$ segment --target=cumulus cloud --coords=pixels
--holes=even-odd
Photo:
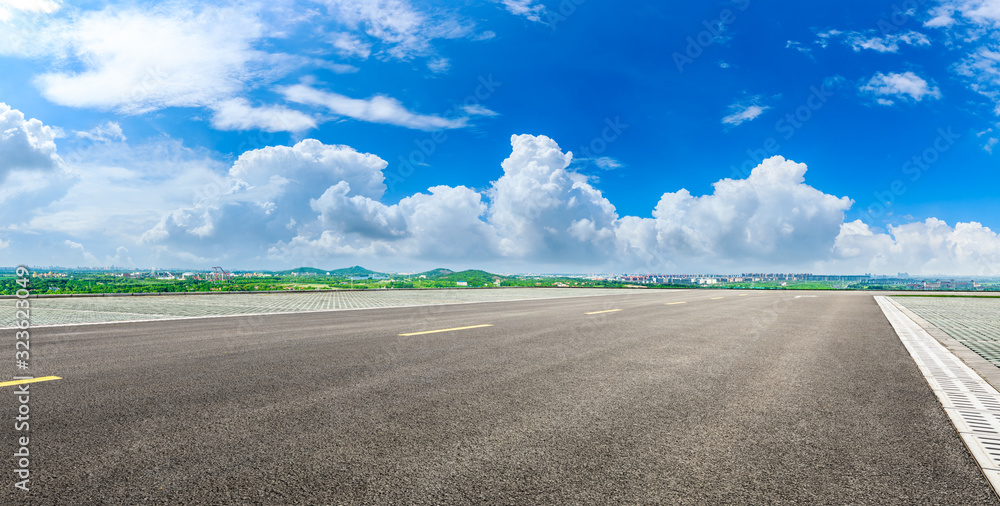
[[[0,171],[0,183],[3,183],[10,173],[19,170],[51,170],[58,166],[60,159],[56,153],[57,148],[55,142],[58,130],[44,124],[37,119],[26,119],[22,112],[0,102]]]
[[[941,98],[940,90],[911,71],[901,73],[891,73],[885,74],[881,72],[876,73],[868,82],[860,87],[860,91],[875,98],[882,105],[894,105],[894,99],[912,100],[918,102],[927,97],[937,99]]]
[[[236,95],[252,83],[264,82],[283,74],[295,65],[291,58],[259,51],[255,46],[266,34],[265,26],[253,13],[243,9],[224,7],[209,7],[193,10],[173,5],[139,9],[110,9],[87,12],[77,18],[55,22],[45,33],[55,53],[76,63],[71,70],[58,70],[37,76],[36,82],[45,97],[54,103],[74,107],[113,109],[123,113],[136,114],[168,107],[206,106]]]
[[[934,218],[923,221],[888,227],[885,233],[877,232],[859,220],[843,224],[836,240],[834,254],[840,262],[832,261],[832,267],[848,266],[855,269],[862,268],[867,272],[904,272],[928,274],[1000,275],[1000,235],[976,222],[958,223],[952,228],[944,221]]]
[[[646,216],[623,216],[586,175],[572,171],[573,155],[546,136],[512,135],[510,155],[496,169],[497,178],[481,190],[463,186],[435,186],[392,203],[384,202],[386,161],[374,155],[308,138],[292,146],[273,146],[245,152],[228,168],[174,141],[133,147],[124,142],[95,142],[88,151],[65,195],[35,208],[27,218],[6,219],[0,246],[6,256],[15,247],[59,251],[56,257],[70,265],[154,263],[195,265],[327,265],[339,261],[399,265],[453,263],[490,268],[501,264],[517,269],[635,270],[657,272],[776,270],[835,272],[988,273],[1000,263],[1000,237],[979,223],[960,223],[952,227],[934,218],[877,231],[860,221],[843,222],[852,200],[826,193],[806,183],[807,166],[778,156],[764,160],[745,178],[716,181],[711,194],[695,195],[684,189],[665,193]],[[47,244],[33,243],[23,229],[55,238]],[[28,122],[8,109],[0,117],[19,121],[23,130]],[[90,250],[97,240],[118,249]],[[114,231],[106,231],[108,222],[117,224]]]
[[[218,103],[212,106],[213,114],[211,121],[213,127],[220,130],[245,130],[258,129],[270,132],[300,132],[317,127],[317,120],[302,112],[281,106],[252,106],[247,99],[237,98]]]
[[[245,153],[231,168],[222,191],[216,197],[171,211],[145,234],[142,242],[209,258],[225,256],[223,243],[230,237],[265,249],[267,258],[321,264],[335,258],[391,259],[397,261],[458,261],[491,264],[637,268],[650,270],[801,266],[828,259],[851,199],[824,194],[804,183],[806,166],[777,157],[766,160],[745,179],[717,181],[713,195],[694,196],[685,190],[664,194],[650,217],[619,216],[613,204],[582,175],[569,169],[574,158],[546,136],[516,135],[511,138],[511,155],[499,165],[503,173],[482,192],[466,187],[436,186],[391,204],[382,203],[384,161],[374,155],[361,154],[345,146],[331,146],[309,139],[291,147],[271,147]]]
[[[572,160],[572,153],[563,153],[555,141],[545,136],[516,135],[511,138],[512,154],[501,164],[503,174],[486,193],[490,200],[487,220],[497,231],[500,237],[499,254],[506,257],[549,262],[556,258],[562,258],[570,262],[580,262],[587,258],[605,258],[613,249],[614,223],[618,216],[613,205],[588,183],[586,176],[566,170]]]
[[[319,89],[303,84],[278,88],[287,100],[306,105],[323,107],[338,115],[369,122],[388,124],[422,130],[451,129],[466,127],[467,122],[466,118],[450,119],[434,115],[423,115],[408,111],[397,99],[383,95],[377,95],[369,99],[357,99]]]
[[[227,257],[238,253],[227,246],[227,241],[239,241],[249,249],[264,248],[277,241],[291,239],[300,227],[288,227],[293,221],[307,225],[316,221],[310,203],[322,190],[342,182],[351,189],[351,194],[379,200],[385,190],[382,171],[388,163],[374,155],[360,153],[346,146],[326,145],[313,139],[306,139],[291,147],[278,146],[249,151],[241,155],[229,170],[226,177],[215,181],[197,196],[193,204],[182,206],[162,214],[157,223],[143,233],[140,242],[144,244],[164,244],[206,258]]]
[[[658,246],[666,253],[684,258],[710,260],[706,265],[731,264],[735,261],[791,266],[805,259],[820,259],[825,257],[843,221],[844,212],[853,204],[849,198],[825,194],[803,182],[807,166],[776,156],[764,161],[752,171],[747,179],[725,179],[713,184],[714,194],[696,197],[685,190],[664,194],[653,213]]]

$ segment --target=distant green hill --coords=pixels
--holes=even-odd
[[[360,266],[352,266],[352,267],[329,270],[307,267],[302,267],[285,271],[278,272],[278,274],[287,275],[293,274],[325,276],[329,273],[330,276],[337,277],[357,277],[380,276],[384,276],[384,274],[379,272],[370,270]]]
[[[382,276],[385,276],[385,273],[370,270],[360,266],[353,266],[348,268],[344,268],[327,271],[331,276],[350,277]]]
[[[437,278],[441,281],[465,281],[471,286],[482,286],[485,284],[492,284],[496,278],[505,279],[505,277],[480,270],[464,270],[466,271],[456,272]]]
[[[424,276],[428,279],[436,279],[450,275],[454,273],[452,270],[444,268],[439,268],[428,271],[419,273],[413,276],[416,277]]]
[[[309,267],[300,267],[294,269],[283,271],[278,272],[277,274],[286,275],[296,274],[303,275],[325,275],[327,271],[321,269]]]

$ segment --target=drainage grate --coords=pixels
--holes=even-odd
[[[876,300],[940,402],[949,418],[995,491],[1000,495],[1000,393],[961,360],[949,351],[884,297],[876,296]]]

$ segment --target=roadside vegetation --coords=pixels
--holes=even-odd
[[[479,270],[454,271],[442,268],[419,273],[402,274],[377,272],[358,266],[330,271],[304,267],[285,271],[237,271],[220,277],[204,271],[186,272],[175,271],[117,272],[90,270],[33,270],[28,289],[34,294],[168,293],[185,292],[249,292],[303,290],[339,290],[343,289],[366,290],[399,289],[536,287],[622,288],[627,289],[656,288],[755,289],[772,290],[903,290],[905,286],[870,283],[849,283],[841,281],[761,281],[719,282],[705,287],[692,283],[670,284],[640,284],[609,279],[594,279],[583,277],[544,275],[501,275]],[[19,289],[13,270],[0,271],[0,295],[12,295]],[[1000,283],[983,286],[987,290],[1000,290]]]

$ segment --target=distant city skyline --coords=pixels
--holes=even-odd
[[[710,3],[499,0],[466,4],[425,0],[314,0],[269,2],[90,2],[78,6],[57,0],[0,1],[0,265],[181,266],[185,269],[285,270],[302,266],[365,266],[374,270],[414,272],[440,267],[508,272],[702,273],[785,272],[1000,276],[1000,176],[994,151],[1000,148],[1000,10],[993,0],[848,1],[829,4],[738,0]]]

